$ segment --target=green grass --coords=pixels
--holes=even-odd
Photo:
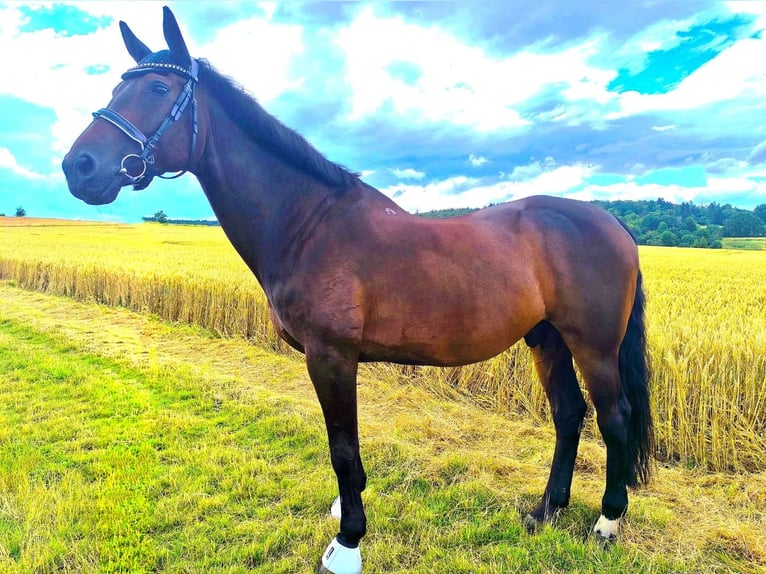
[[[722,245],[724,249],[739,250],[766,250],[766,237],[759,237],[755,238],[722,238]]]
[[[318,478],[325,459],[325,443],[313,424],[272,397],[249,406],[209,394],[182,371],[149,373],[75,349],[72,345],[5,320],[0,325],[0,481],[1,488],[0,545],[8,551],[0,563],[18,572],[47,571],[100,572],[209,571],[219,568],[242,570],[268,562],[270,572],[293,572],[301,562],[288,540],[299,541],[297,546],[322,543],[312,533],[314,523],[333,494],[329,475]]]
[[[338,526],[326,513],[335,491],[321,418],[300,359],[273,354],[238,341],[222,341],[201,330],[174,326],[127,312],[87,305],[0,285],[4,305],[0,307],[0,572],[238,572],[291,573],[311,572]],[[603,460],[599,444],[583,443],[572,505],[556,525],[532,537],[522,531],[520,517],[534,505],[546,478],[552,443],[550,429],[539,429],[462,404],[440,401],[421,390],[361,380],[363,453],[371,482],[365,495],[370,531],[362,546],[366,572],[456,573],[555,572],[756,572],[764,557],[751,532],[763,524],[760,492],[751,481],[677,474],[678,470],[663,470],[656,490],[634,495],[624,543],[604,548],[587,539],[603,486]],[[704,537],[700,526],[714,521]],[[741,522],[742,533],[729,529]]]

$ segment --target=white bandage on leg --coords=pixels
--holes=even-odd
[[[335,537],[322,556],[322,564],[326,570],[333,574],[360,574],[362,571],[362,563],[361,554],[358,546],[355,548],[348,548],[339,543]]]
[[[339,495],[334,501],[330,509],[330,516],[336,519],[339,520],[341,519],[341,499]]]

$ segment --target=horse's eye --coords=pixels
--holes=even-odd
[[[166,95],[169,91],[169,87],[161,82],[156,82],[152,85],[151,90],[154,94],[161,95]]]

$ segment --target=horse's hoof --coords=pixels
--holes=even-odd
[[[593,533],[599,542],[608,543],[615,542],[618,538],[620,523],[620,518],[612,520],[608,519],[603,515],[601,515],[593,528]]]
[[[532,535],[540,531],[544,525],[544,523],[535,518],[532,514],[527,514],[523,520],[523,525],[528,534]]]
[[[532,512],[526,515],[522,523],[529,534],[534,534],[540,531],[546,524],[553,525],[559,516],[560,508],[554,507],[544,507],[540,506]]]
[[[362,570],[362,565],[361,554],[358,546],[354,548],[349,548],[340,543],[335,537],[322,556],[321,563],[318,570],[318,574],[361,574]]]

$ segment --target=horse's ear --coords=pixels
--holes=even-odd
[[[152,52],[145,44],[138,39],[125,22],[120,21],[119,24],[124,42],[129,53],[137,63]]]
[[[166,41],[171,52],[191,58],[175,17],[169,8],[166,5],[163,9],[163,30]]]

